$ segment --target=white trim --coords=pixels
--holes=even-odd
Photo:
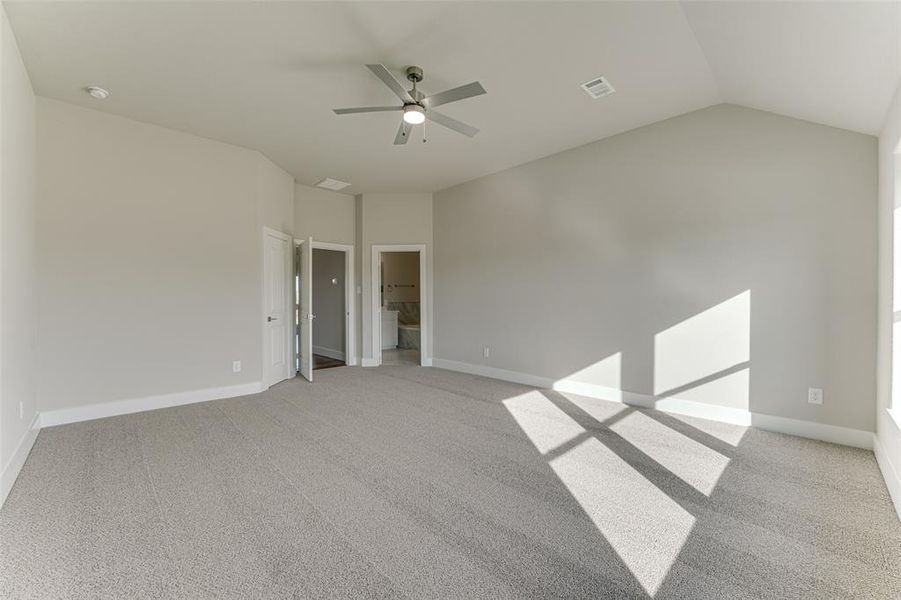
[[[314,239],[312,248],[317,249],[331,250],[343,252],[353,252],[353,245],[350,245],[337,243],[321,241]]]
[[[41,427],[47,427],[140,412],[189,404],[242,396],[259,393],[264,389],[262,381],[181,392],[94,404],[42,412],[40,416]]]
[[[553,381],[550,387],[555,390],[570,393],[646,408],[650,408],[666,412],[744,426],[751,425],[752,415],[749,411],[732,407],[719,406],[676,398],[656,398],[650,395],[621,390],[616,388],[567,379]]]
[[[760,429],[843,445],[873,450],[873,432],[854,429],[813,422],[757,413],[752,413],[752,426]]]
[[[901,479],[879,439],[879,435],[873,434],[873,449],[876,460],[884,479],[895,509],[897,515],[901,518]]]
[[[313,353],[338,360],[345,361],[345,353],[339,350],[324,347],[320,346],[312,346]]]
[[[379,361],[373,358],[363,357],[361,363],[362,367],[375,367],[380,366]]]
[[[431,294],[430,294],[427,246],[423,244],[372,244],[371,249],[371,271],[370,275],[371,293],[371,330],[372,356],[369,360],[372,364],[367,365],[367,359],[363,358],[363,366],[379,366],[382,360],[380,314],[380,298],[379,294],[380,280],[380,258],[382,252],[418,252],[420,265],[420,366],[431,366],[433,359],[429,351],[429,340],[431,335],[430,318],[430,310]]]
[[[36,414],[31,425],[20,440],[18,445],[4,467],[0,476],[0,507],[2,507],[14,485],[17,478],[35,442],[41,427],[41,418],[40,414]]]
[[[873,449],[873,433],[865,431],[757,413],[737,408],[719,406],[673,398],[656,399],[652,396],[568,379],[555,380],[551,378],[491,367],[438,358],[433,361],[435,367],[519,383],[526,385],[570,393],[672,413],[745,426],[752,426],[764,430],[866,449]]]
[[[433,358],[433,367],[449,370],[488,377],[541,388],[551,388],[555,382],[550,378],[542,377],[503,369],[461,362],[440,358]]]
[[[290,270],[291,276],[286,282],[286,293],[288,297],[287,306],[292,307],[287,313],[294,316],[294,287],[291,280],[295,269],[293,264],[294,258],[294,248],[292,236],[271,228],[263,226],[261,240],[261,276],[260,280],[261,302],[261,353],[262,363],[260,375],[265,388],[290,378],[294,376],[294,354],[290,351],[294,351],[293,335],[288,337],[292,340],[286,350],[289,360],[285,361],[285,369],[280,379],[267,385],[267,332],[266,319],[268,315],[266,308],[266,236],[270,235],[281,239],[291,245]]]

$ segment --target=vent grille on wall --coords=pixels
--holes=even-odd
[[[337,180],[330,178],[325,178],[315,184],[318,187],[331,190],[337,191],[345,188],[351,185],[350,183]]]
[[[582,84],[581,86],[591,97],[595,99],[610,95],[616,91],[605,77],[602,76]]]

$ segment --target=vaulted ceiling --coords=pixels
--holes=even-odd
[[[348,191],[432,191],[670,117],[718,103],[729,102],[871,134],[878,133],[901,72],[901,4],[892,2],[526,2],[409,2],[307,3],[285,2],[4,2],[37,94],[259,150],[307,185],[327,176],[353,182]],[[444,113],[482,129],[471,139],[431,124],[426,131],[429,143],[392,144],[399,120],[397,112],[336,116],[333,107],[395,104],[397,98],[363,66],[383,62],[401,79],[404,67],[417,64],[425,69],[424,91],[432,93],[478,79],[489,94],[441,107]],[[607,76],[617,93],[595,101],[578,86],[600,75]],[[86,85],[106,86],[113,94],[102,103],[83,93]]]

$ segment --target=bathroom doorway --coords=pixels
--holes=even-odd
[[[390,365],[425,365],[429,363],[425,356],[427,347],[426,270],[425,246],[373,246],[373,312],[373,356],[375,364]]]

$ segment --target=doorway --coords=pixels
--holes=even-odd
[[[354,246],[324,242],[308,239],[295,241],[294,326],[295,371],[309,381],[313,381],[313,371],[317,369],[356,364],[354,289]]]
[[[428,330],[426,250],[424,245],[381,245],[372,247],[372,332],[373,364],[378,365],[428,365]]]
[[[347,282],[345,278],[345,255],[342,251],[318,248],[314,244],[312,260],[312,310],[316,317],[315,326],[312,333],[313,370],[345,366],[346,356],[347,313],[345,303]]]

